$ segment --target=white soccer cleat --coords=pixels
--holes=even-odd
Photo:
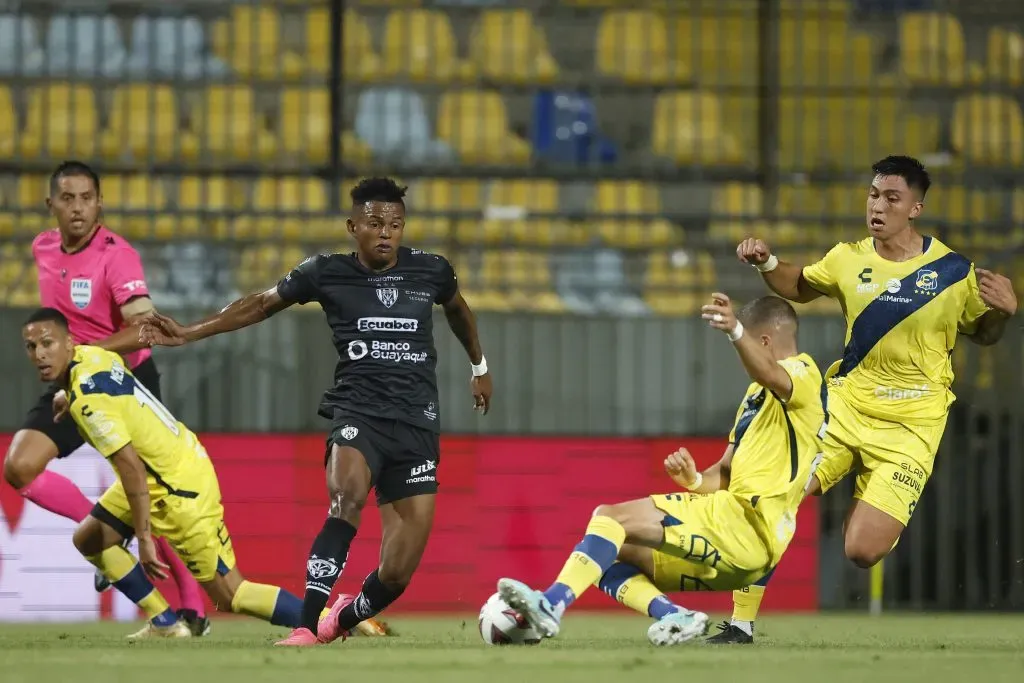
[[[183,621],[179,620],[172,625],[164,627],[156,626],[149,622],[141,630],[126,637],[129,640],[160,639],[168,639],[191,638],[192,633],[187,624]]]
[[[522,582],[513,579],[503,578],[498,581],[498,592],[500,596],[510,607],[518,612],[535,629],[544,637],[552,638],[558,635],[560,628],[560,622],[551,604],[541,591],[534,590]]]
[[[709,619],[706,613],[687,610],[671,614],[664,617],[650,626],[647,633],[649,642],[656,646],[676,645],[704,635],[709,629]]]

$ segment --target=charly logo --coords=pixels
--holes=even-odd
[[[84,309],[90,304],[92,296],[92,283],[91,279],[85,278],[73,278],[70,282],[70,296],[73,304],[79,309]]]
[[[376,293],[377,297],[386,308],[391,308],[398,300],[399,293],[397,288],[377,288]]]

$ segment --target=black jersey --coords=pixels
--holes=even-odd
[[[318,413],[331,420],[337,411],[391,418],[439,432],[440,414],[436,376],[436,356],[432,328],[432,306],[449,302],[457,291],[456,275],[450,263],[441,256],[403,247],[398,250],[397,264],[386,271],[376,272],[362,265],[354,254],[322,254],[306,259],[278,283],[277,292],[284,301],[294,303],[319,302],[333,333],[333,342],[340,358],[334,376],[335,386],[325,393]]]

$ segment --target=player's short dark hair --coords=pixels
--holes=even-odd
[[[67,318],[58,309],[47,307],[41,307],[34,311],[25,321],[23,327],[33,323],[46,322],[54,322],[65,331],[69,331],[69,324]]]
[[[918,191],[923,200],[931,184],[930,175],[921,162],[913,157],[901,155],[891,155],[873,164],[871,169],[875,175],[888,176],[897,176],[903,178],[910,188]]]
[[[57,193],[59,180],[64,177],[83,176],[88,176],[93,182],[98,195],[100,192],[100,181],[99,176],[90,166],[83,162],[75,160],[63,161],[50,176],[49,188],[51,197]]]
[[[798,317],[794,308],[788,301],[776,296],[768,295],[751,301],[741,308],[737,316],[744,325],[751,328],[776,327],[787,323],[792,324],[795,332],[799,326]]]
[[[365,178],[355,185],[350,192],[350,196],[354,205],[363,204],[374,201],[388,203],[401,203],[404,207],[404,198],[408,188],[400,185],[393,178],[381,177]]]

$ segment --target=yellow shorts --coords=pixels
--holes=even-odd
[[[235,567],[236,562],[230,536],[224,522],[224,513],[218,481],[211,465],[209,471],[196,478],[195,483],[182,488],[199,494],[193,498],[171,495],[151,496],[151,520],[153,534],[166,539],[199,582],[211,581],[219,574],[223,575]],[[133,534],[131,509],[122,484],[119,480],[102,495],[92,513],[94,517],[111,526],[124,535]]]
[[[664,524],[665,544],[654,553],[654,582],[660,590],[667,592],[705,590],[728,591],[751,585],[763,577],[771,568],[772,557],[767,548],[763,534],[759,533],[760,521],[750,506],[725,490],[710,494],[678,493],[650,496],[654,505],[666,515]]]
[[[933,463],[945,428],[945,419],[937,425],[909,425],[868,416],[853,409],[840,397],[830,394],[828,403],[829,421],[823,445],[823,456],[815,472],[824,493],[851,472],[856,471],[855,497],[895,518],[905,526],[910,519],[932,470]]]

